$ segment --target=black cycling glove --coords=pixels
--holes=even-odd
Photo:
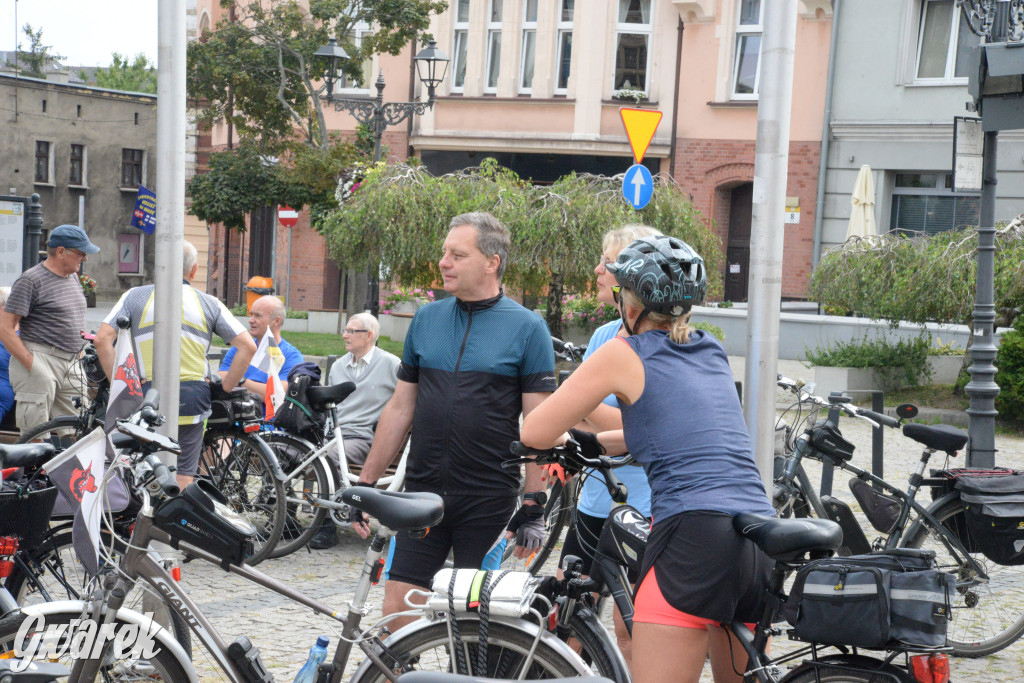
[[[579,444],[579,455],[589,459],[595,459],[606,453],[605,449],[598,440],[596,434],[574,428],[569,430],[570,437]]]
[[[543,545],[545,534],[545,529],[543,516],[544,512],[544,506],[534,504],[530,505],[524,504],[515,513],[507,526],[507,530],[515,533],[516,545],[531,550],[537,550]]]
[[[351,505],[349,507],[349,514],[348,521],[352,524],[360,524],[367,523],[363,516],[363,511]],[[362,482],[357,482],[353,486],[376,488],[373,484]]]

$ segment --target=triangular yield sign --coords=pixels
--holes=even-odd
[[[633,154],[636,164],[641,163],[663,115],[660,111],[630,108],[620,108],[620,113]]]

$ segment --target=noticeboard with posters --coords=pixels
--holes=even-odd
[[[23,271],[26,204],[21,200],[2,198],[0,202],[0,286],[11,286]]]

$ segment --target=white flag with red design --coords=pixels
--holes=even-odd
[[[45,464],[44,470],[61,492],[76,508],[73,519],[72,534],[73,546],[88,573],[93,576],[97,573],[99,565],[100,528],[103,507],[102,496],[104,490],[101,486],[105,473],[105,455],[108,441],[102,428],[97,428]]]
[[[143,397],[141,378],[145,371],[137,360],[130,331],[126,329],[119,329],[115,349],[115,365],[110,386],[110,391],[105,420],[106,434],[116,429],[118,419],[126,418],[135,412],[142,403]]]
[[[277,410],[284,401],[286,394],[284,383],[278,376],[284,364],[284,357],[270,329],[268,328],[258,347],[250,365],[256,368],[267,375],[265,398],[265,418],[269,421],[273,419]]]

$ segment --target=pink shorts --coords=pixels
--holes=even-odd
[[[634,607],[633,623],[646,623],[686,628],[705,629],[711,626],[722,626],[721,622],[712,619],[695,616],[678,610],[670,605],[665,599],[658,585],[653,567],[645,576],[637,592]],[[753,631],[757,624],[751,623],[746,623],[747,628]]]

